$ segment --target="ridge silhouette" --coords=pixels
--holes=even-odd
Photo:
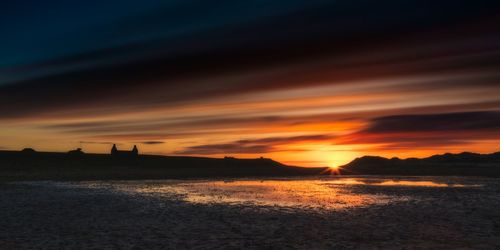
[[[332,170],[326,167],[314,168],[307,168],[285,165],[268,158],[240,159],[232,157],[217,158],[178,156],[139,155],[137,145],[130,151],[120,151],[114,144],[109,154],[98,154],[86,153],[80,148],[63,153],[49,152],[38,152],[31,148],[26,148],[20,151],[0,151],[0,180],[93,180],[116,179],[149,179],[182,178],[233,177],[294,176],[332,174]],[[500,177],[500,152],[489,154],[479,154],[467,152],[457,154],[447,153],[420,159],[414,158],[403,159],[374,156],[366,156],[358,158],[339,168],[338,172],[342,175],[396,175],[407,176],[411,175],[444,176],[448,175]]]
[[[271,159],[261,157],[254,159],[240,159],[232,157],[216,158],[179,156],[140,155],[136,144],[131,151],[119,150],[115,143],[108,154],[98,154],[86,153],[80,148],[63,153],[51,152],[38,152],[31,148],[27,148],[20,151],[0,151],[0,180],[93,180],[116,179],[150,179],[183,178],[228,177],[273,176],[286,176],[317,175],[324,171],[328,168],[307,168],[284,165]]]

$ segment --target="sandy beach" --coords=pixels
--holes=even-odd
[[[208,249],[388,249],[500,249],[500,185],[497,179],[440,177],[370,178],[318,178],[195,180],[173,181],[104,181],[82,182],[0,182],[0,249]]]

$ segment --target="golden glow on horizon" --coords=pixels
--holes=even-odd
[[[99,110],[48,114],[24,118],[7,120],[0,123],[0,149],[20,150],[25,147],[31,147],[41,151],[66,151],[79,147],[86,152],[107,153],[114,142],[125,149],[137,144],[141,153],[170,155],[175,154],[186,154],[195,156],[216,157],[232,156],[246,158],[268,157],[289,165],[319,167],[326,166],[335,168],[363,155],[379,155],[385,157],[423,157],[445,152],[458,153],[464,151],[487,153],[495,151],[500,140],[500,133],[477,130],[450,133],[446,131],[385,133],[371,134],[361,132],[369,126],[372,118],[390,115],[459,112],[485,110],[498,110],[500,106],[494,87],[473,89],[466,87],[453,89],[436,87],[430,94],[428,89],[417,87],[420,81],[439,80],[439,78],[409,77],[404,78],[333,84],[322,84],[292,88],[285,90],[243,94],[234,96],[212,98],[204,102],[194,101],[177,105],[125,110],[117,108],[116,112],[106,113]],[[200,146],[222,148],[209,153],[193,150],[186,153],[181,153]],[[441,142],[447,139],[454,143],[440,144],[435,141],[427,141],[421,138],[437,139]],[[415,143],[405,146],[400,140]]]

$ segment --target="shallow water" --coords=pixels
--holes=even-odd
[[[305,209],[315,208],[320,209],[343,209],[366,206],[387,204],[391,202],[406,201],[419,198],[405,195],[386,193],[373,193],[359,192],[360,189],[379,186],[393,187],[395,189],[402,188],[426,189],[439,188],[482,188],[485,184],[469,183],[470,179],[458,179],[438,177],[388,178],[376,177],[362,178],[330,177],[332,178],[308,179],[298,178],[264,179],[257,180],[247,179],[219,180],[173,181],[136,181],[114,182],[97,182],[81,183],[90,188],[98,188],[105,184],[117,191],[148,195],[159,195],[176,196],[186,202],[198,204],[252,205],[257,206],[272,206],[295,207]]]
[[[190,180],[110,181],[62,182],[26,182],[0,183],[0,249],[59,249],[63,248],[92,249],[200,249],[267,249],[271,248],[302,249],[474,249],[500,249],[500,184],[499,179],[448,177],[322,177],[313,178]]]
[[[152,194],[165,193],[180,195],[184,201],[192,203],[209,204],[217,203],[229,205],[240,205],[242,204],[260,206],[277,206],[311,208],[319,208],[338,209],[357,206],[362,206],[377,203],[381,204],[391,201],[390,196],[373,194],[375,195],[357,194],[351,193],[347,185],[329,181],[305,180],[239,180],[237,181],[212,181],[192,182],[173,184],[163,184],[159,183],[152,186],[140,187],[134,190],[135,192]]]

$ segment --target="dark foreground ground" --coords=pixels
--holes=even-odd
[[[338,182],[323,179],[249,180],[230,182],[197,181],[45,182],[0,182],[0,249],[156,249],[160,248],[179,249],[231,248],[266,249],[353,249],[500,249],[500,185],[497,179],[461,178],[444,179],[426,177],[389,179],[371,177]],[[418,185],[401,185],[405,180],[418,181]],[[454,183],[454,186],[433,186],[433,183]]]

